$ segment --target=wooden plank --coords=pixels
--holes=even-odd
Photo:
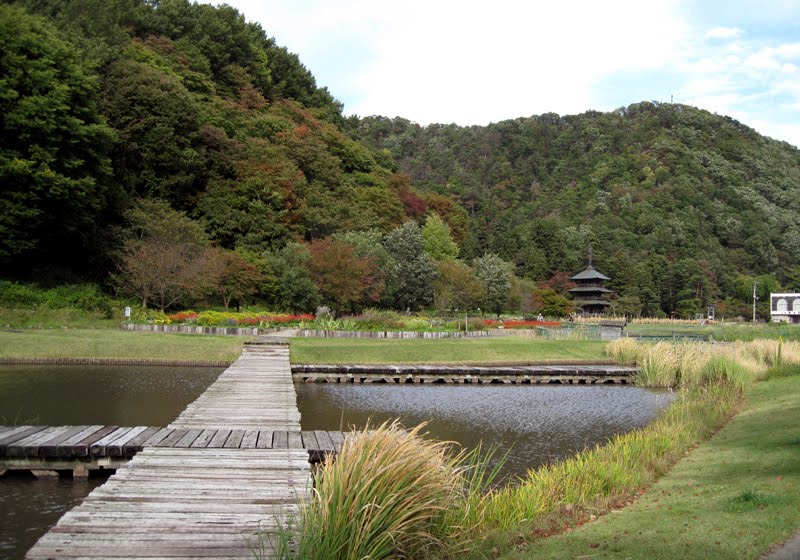
[[[308,450],[319,450],[320,448],[315,433],[312,431],[302,431],[301,434],[303,447]]]
[[[17,458],[27,456],[38,456],[39,447],[41,443],[68,430],[70,426],[64,426],[60,427],[56,426],[54,427],[48,427],[32,434],[25,438],[11,444],[6,447],[6,456],[10,458]]]
[[[273,432],[270,430],[259,430],[258,440],[256,446],[257,449],[271,449],[273,444]]]
[[[314,432],[316,436],[319,445],[319,449],[323,451],[333,452],[336,448],[331,438],[326,431],[320,431],[318,430]]]
[[[310,489],[310,468],[303,442],[286,348],[246,348],[241,357],[167,428],[117,428],[96,430],[89,445],[104,444],[107,452],[141,445],[144,449],[100,487],[96,488],[81,505],[64,515],[57,525],[29,551],[28,558],[64,557],[69,558],[252,558],[253,548],[244,536],[266,530],[265,539],[272,539],[279,529],[279,519],[299,513],[298,498]],[[60,441],[73,441],[86,432],[69,426]],[[311,432],[308,437],[318,440],[319,436]],[[274,442],[284,449],[272,449]]]
[[[288,440],[288,431],[273,431],[273,436],[272,449],[289,449]]]
[[[23,425],[21,426],[2,426],[2,433],[0,433],[0,445],[4,445],[10,442],[16,441],[15,436],[21,432],[26,430],[30,430],[32,426]],[[39,428],[45,428],[43,426]]]
[[[207,446],[214,436],[218,430],[210,429],[204,429],[191,445],[190,447],[195,448],[203,448]]]
[[[212,448],[217,448],[222,447],[230,434],[232,430],[217,430],[216,434],[211,438],[207,447]]]
[[[43,430],[46,429],[46,426],[22,426],[21,429],[5,437],[0,443],[0,456],[5,456],[5,453],[8,446],[22,440]]]
[[[146,426],[137,426],[130,430],[123,436],[118,438],[106,447],[107,456],[114,457],[119,457],[123,456],[123,450],[125,445],[133,439],[145,432],[149,428]]]
[[[239,448],[245,432],[244,430],[233,430],[230,435],[226,440],[223,446],[225,448]]]
[[[257,443],[259,432],[258,430],[252,429],[250,430],[246,430],[240,444],[240,448],[249,449],[255,448]]]
[[[161,428],[141,444],[143,448],[144,447],[154,446],[160,442],[166,437],[172,433],[174,429],[168,428]]]
[[[188,433],[188,429],[176,429],[161,441],[154,446],[158,447],[171,447],[178,441]]]
[[[82,425],[84,426],[73,426],[67,431],[42,443],[39,449],[39,456],[44,457],[53,457],[58,456],[58,448],[66,445],[68,441],[84,433],[90,426]]]
[[[174,446],[180,448],[187,448],[191,447],[192,443],[199,437],[203,430],[195,429],[193,430],[188,430],[186,434],[180,439],[176,442]]]
[[[76,442],[71,443],[71,449],[69,449],[69,456],[82,457],[88,456],[90,445],[115,431],[119,426],[104,426],[97,430],[93,430],[82,439]]]
[[[127,427],[119,427],[104,437],[96,441],[89,446],[90,453],[92,456],[99,457],[106,456],[106,446],[128,433],[133,428]]]
[[[289,449],[304,449],[303,444],[301,433],[300,431],[292,431],[287,434],[288,445]]]
[[[345,437],[345,433],[338,431],[332,431],[328,433],[333,443],[335,449],[338,453],[341,449],[342,444],[343,445]]]
[[[142,449],[145,442],[161,429],[157,427],[148,427],[148,428],[124,444],[122,451],[122,455],[127,456],[131,456]]]

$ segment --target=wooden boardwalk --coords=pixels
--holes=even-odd
[[[68,512],[27,554],[28,559],[65,558],[248,558],[273,556],[274,535],[287,516],[296,512],[298,502],[310,489],[310,466],[306,449],[288,449],[288,433],[301,433],[289,363],[288,345],[247,346],[241,357],[196,401],[170,425],[170,429],[187,431],[170,446],[147,446],[103,485],[92,492],[81,505]],[[179,442],[198,430],[198,437],[208,430],[230,430],[225,441],[236,431],[239,447],[178,447]],[[240,447],[248,430],[252,441],[253,431],[265,432],[287,432],[287,449],[256,447]]]
[[[171,447],[189,449],[304,449],[308,452],[309,461],[313,463],[322,461],[325,455],[339,452],[346,433],[338,431],[291,431],[216,429],[185,429],[150,427],[94,426],[61,426],[57,427],[39,426],[0,426],[0,474],[7,470],[56,471],[72,471],[73,476],[85,476],[90,470],[119,469],[145,447]]]
[[[423,365],[341,365],[300,364],[291,367],[296,380],[309,383],[322,382],[332,383],[449,384],[630,384],[637,373],[637,368],[606,364],[503,366]]]

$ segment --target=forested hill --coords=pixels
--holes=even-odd
[[[755,279],[763,302],[770,289],[800,289],[800,151],[763,137],[740,123],[686,106],[643,103],[609,113],[523,118],[482,127],[420,126],[403,119],[343,117],[341,104],[267,31],[227,5],[218,7],[181,0],[6,0],[0,3],[0,277],[54,283],[90,281],[160,308],[256,299],[277,308],[309,311],[320,302],[353,312],[370,304],[404,309],[432,304],[442,308],[569,312],[565,278],[583,267],[591,243],[597,267],[613,278],[616,313],[693,315],[709,303],[727,305],[727,315],[744,314]]]
[[[617,290],[641,302],[661,300],[663,309],[675,309],[681,300],[711,302],[734,296],[744,302],[753,282],[747,276],[764,276],[761,282],[800,290],[800,150],[762,136],[737,121],[688,106],[644,102],[608,113],[590,112],[574,116],[542,115],[481,126],[432,125],[423,127],[401,118],[369,117],[361,120],[357,135],[376,149],[387,149],[416,187],[456,198],[469,212],[468,252],[478,255],[488,250],[516,263],[518,271],[538,280],[546,278],[559,270],[576,271],[585,262],[588,245],[593,244],[596,266],[615,279]]]
[[[0,4],[0,267],[2,276],[92,278],[101,281],[115,271],[115,260],[130,222],[123,217],[138,199],[165,201],[200,224],[213,243],[229,249],[237,247],[259,253],[295,241],[321,238],[336,231],[376,228],[386,232],[409,218],[402,200],[410,186],[388,168],[391,163],[342,132],[341,106],[314,78],[294,54],[279,46],[267,32],[231,7],[194,4],[184,0],[27,0]]]

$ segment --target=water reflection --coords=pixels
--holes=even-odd
[[[0,370],[0,424],[68,425],[101,424],[128,426],[146,425],[161,426],[168,424],[190,403],[198,397],[221,374],[222,368],[190,368],[139,366],[1,366]]]
[[[2,522],[0,530],[0,558],[21,559],[50,526],[54,525],[63,514],[73,507],[79,504],[90,491],[102,483],[103,479],[85,479],[63,480],[56,477],[37,478],[20,476],[7,477],[0,478],[0,518]]]
[[[648,424],[671,399],[671,393],[626,386],[571,386],[501,385],[479,386],[457,385],[384,385],[305,384],[296,385],[303,429],[348,429],[351,425],[362,429],[370,418],[373,424],[399,417],[404,425],[411,426],[430,420],[427,430],[432,438],[455,441],[470,448],[481,442],[499,446],[501,453],[510,452],[504,475],[522,474],[529,468],[560,459],[590,446],[605,442],[612,435],[625,432]]]

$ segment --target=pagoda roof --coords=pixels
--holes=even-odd
[[[590,264],[586,269],[578,273],[571,277],[571,280],[575,281],[588,280],[610,280],[610,278],[604,275],[598,271]]]
[[[590,293],[594,292],[605,293],[613,293],[613,291],[608,289],[601,286],[580,286],[567,290],[571,293],[576,293],[574,294],[583,293]]]
[[[577,299],[573,302],[579,306],[589,306],[593,305],[602,306],[609,306],[612,304],[606,300],[598,299],[577,300]]]

